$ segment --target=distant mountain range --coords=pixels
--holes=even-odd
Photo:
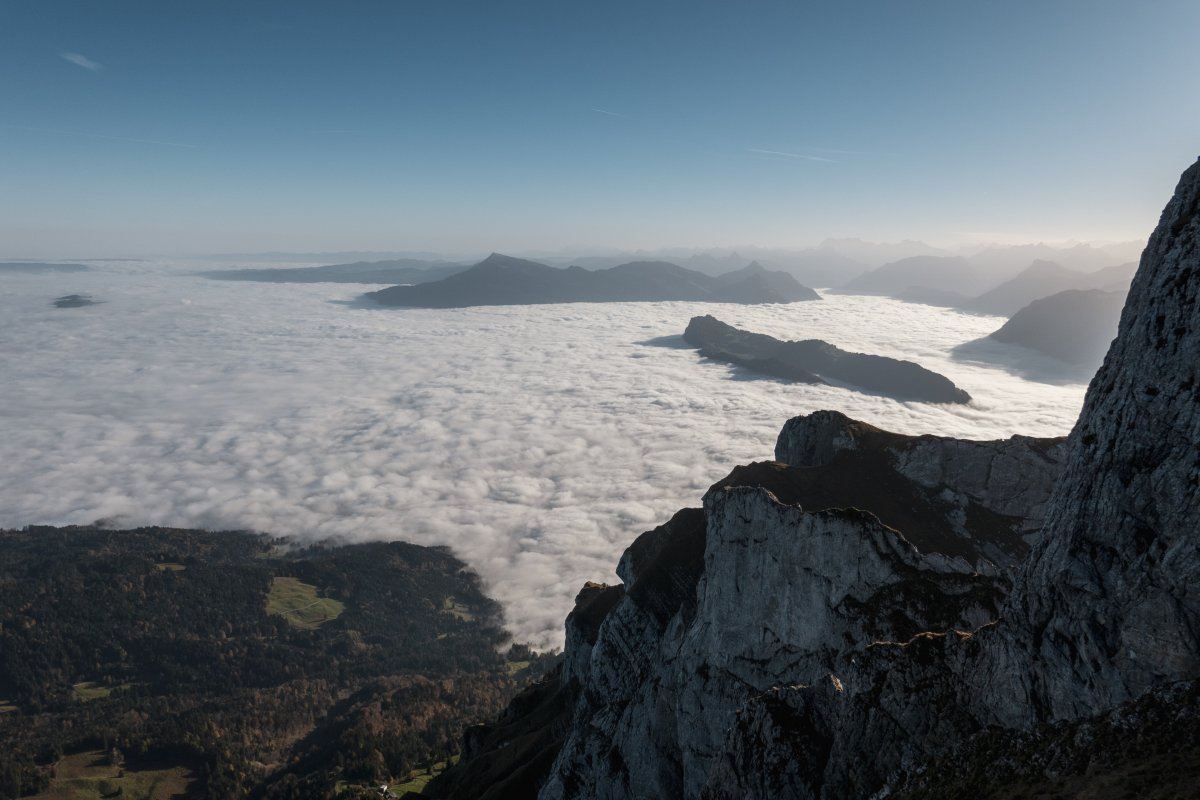
[[[847,283],[839,290],[847,293],[884,295],[911,302],[948,307],[971,312],[1010,316],[1035,300],[1068,290],[1127,291],[1137,265],[1131,262],[1089,271],[1071,269],[1053,261],[1037,260],[1015,275],[984,291],[980,290],[989,284],[989,278],[970,260],[960,257],[941,257],[919,256],[891,263],[866,273]]]
[[[403,285],[368,293],[367,297],[382,305],[441,308],[493,305],[588,302],[686,301],[745,303],[783,303],[820,299],[816,292],[802,285],[786,273],[769,271],[756,262],[736,271],[714,277],[667,262],[657,261],[632,262],[605,269],[588,270],[576,265],[563,269],[536,262],[494,253],[471,268],[436,281],[412,285]]]
[[[889,263],[864,273],[840,286],[839,290],[847,293],[898,296],[915,288],[927,288],[947,292],[971,295],[986,288],[988,281],[966,258],[959,256],[932,256],[925,255],[909,257]]]
[[[810,248],[742,246],[735,249],[703,249],[671,248],[651,250],[598,252],[524,251],[518,256],[550,266],[564,268],[576,266],[596,272],[631,262],[664,261],[711,276],[725,274],[755,260],[769,270],[786,272],[806,286],[839,287],[865,273],[900,260],[921,257],[965,259],[982,284],[968,293],[967,297],[1011,278],[1037,260],[1049,260],[1073,270],[1086,272],[1137,259],[1145,242],[1125,242],[1100,245],[1083,244],[1062,246],[1044,244],[975,246],[970,248],[945,249],[914,240],[882,243],[855,238],[829,238]],[[249,280],[292,281],[380,282],[380,276],[372,273],[393,267],[412,267],[417,271],[427,266],[475,263],[479,258],[461,254],[450,255],[418,251],[372,252],[364,250],[316,253],[271,253],[209,255],[208,260],[226,262],[305,262],[327,266],[273,271],[255,270],[263,277],[254,277],[250,269],[224,270],[212,277]],[[432,278],[411,272],[383,282],[392,283],[424,283]],[[964,292],[953,284],[935,288]],[[320,279],[311,277],[303,269],[316,269]],[[351,280],[348,275],[362,272],[362,280]],[[344,272],[348,277],[329,277]]]
[[[470,265],[435,260],[409,259],[405,258],[370,262],[366,261],[313,267],[275,268],[243,268],[202,272],[205,277],[216,279],[284,283],[358,283],[399,284],[420,283],[438,280],[468,269]]]
[[[1091,272],[1082,272],[1066,268],[1054,262],[1039,260],[1013,278],[959,306],[966,310],[1005,316],[1011,316],[1035,300],[1069,290],[1098,290],[1106,292],[1119,292],[1123,298],[1137,268],[1137,263],[1120,264]]]

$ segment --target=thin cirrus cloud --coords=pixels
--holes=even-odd
[[[796,159],[818,162],[829,163],[838,163],[836,160],[823,157],[804,154],[788,152],[754,148],[746,148],[747,152],[758,154]]]
[[[76,65],[93,72],[97,72],[103,69],[103,65],[78,53],[64,52],[59,55],[65,60]]]
[[[992,332],[1001,320],[876,297],[831,295],[818,302],[756,306],[687,303],[627,303],[366,311],[330,300],[351,300],[365,287],[323,284],[226,283],[188,274],[191,264],[106,263],[72,277],[71,289],[107,301],[86,309],[55,310],[48,300],[63,292],[57,275],[5,276],[0,298],[0,376],[0,527],[115,519],[118,524],[262,530],[303,542],[397,539],[450,547],[479,573],[504,607],[514,636],[542,647],[562,646],[563,620],[584,580],[617,581],[611,570],[634,537],[668,519],[680,507],[698,505],[705,490],[737,464],[770,457],[780,425],[793,415],[830,407],[891,430],[989,438],[1065,434],[1074,422],[1086,386],[1032,383],[1005,371],[951,359],[953,347]],[[774,380],[743,380],[742,370],[704,359],[692,349],[670,346],[692,316],[709,312],[740,327],[788,339],[818,336],[847,349],[909,359],[947,375],[976,398],[965,407],[905,402],[831,386],[794,385]]]
[[[591,108],[590,110],[596,113],[611,116],[620,117],[624,117],[625,115],[620,113],[598,108]]]

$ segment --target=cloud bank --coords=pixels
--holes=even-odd
[[[0,525],[87,523],[106,517],[123,524],[256,529],[305,541],[398,539],[449,546],[482,575],[517,637],[546,647],[562,644],[562,620],[584,580],[617,580],[611,571],[625,546],[682,506],[697,505],[703,491],[737,464],[771,457],[777,430],[792,415],[830,407],[895,431],[981,437],[1066,434],[1083,403],[1084,384],[1041,385],[992,367],[950,360],[951,348],[995,330],[1000,320],[869,297],[831,296],[822,302],[760,307],[685,303],[561,305],[440,310],[366,310],[349,304],[362,286],[208,282],[159,265],[104,263],[88,274],[5,276],[0,300]],[[966,407],[905,403],[840,389],[744,379],[737,368],[704,360],[691,348],[669,346],[693,315],[704,314],[782,338],[824,338],[841,347],[914,360],[951,378],[976,399]],[[65,293],[90,293],[104,304],[69,310],[51,308],[50,300]]]

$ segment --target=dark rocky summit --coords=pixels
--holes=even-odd
[[[1125,299],[1124,292],[1107,292],[1096,290],[1068,290],[1034,301],[1019,311],[989,338],[1009,344],[1016,344],[1048,355],[1068,363],[1095,368],[1100,364],[1112,341]]]
[[[480,765],[524,777],[523,789],[505,797],[580,798],[1189,797],[1200,783],[1200,253],[1200,167],[1186,171],[1143,255],[1113,345],[1089,388],[1080,420],[1067,441],[970,442],[889,434],[827,411],[791,420],[780,435],[775,461],[739,468],[705,494],[703,508],[686,510],[631,544],[617,568],[621,586],[587,586],[567,623],[565,657],[537,721],[514,703],[504,724],[546,732],[538,748],[516,754],[505,740],[493,740],[454,768],[457,784],[431,783],[430,795],[460,798],[488,796]]]
[[[769,271],[753,265],[738,272],[714,277],[662,261],[633,262],[606,269],[591,271],[575,266],[564,269],[493,253],[488,258],[467,270],[438,281],[414,286],[396,286],[366,294],[380,305],[443,308],[489,305],[563,303],[576,302],[687,301],[744,303],[781,303],[820,299],[818,295],[785,273]]]
[[[766,375],[804,383],[826,383],[826,379],[847,383],[866,391],[875,392],[899,399],[944,403],[968,403],[971,395],[957,387],[948,379],[915,363],[886,357],[845,351],[821,340],[782,341],[766,335],[740,330],[707,315],[692,318],[684,334],[684,340],[698,348],[703,356],[739,365]]]
[[[89,295],[83,294],[71,294],[58,297],[51,303],[58,308],[76,308],[89,306],[98,304],[98,302]]]

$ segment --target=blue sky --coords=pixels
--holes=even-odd
[[[658,2],[458,2],[447,0],[372,2],[74,2],[0,0],[0,257],[63,257],[260,250],[436,250],[454,253],[567,247],[802,246],[832,235],[934,242],[1131,239],[1147,235],[1181,171],[1200,153],[1199,50],[1200,4],[1190,0],[1031,2]]]

